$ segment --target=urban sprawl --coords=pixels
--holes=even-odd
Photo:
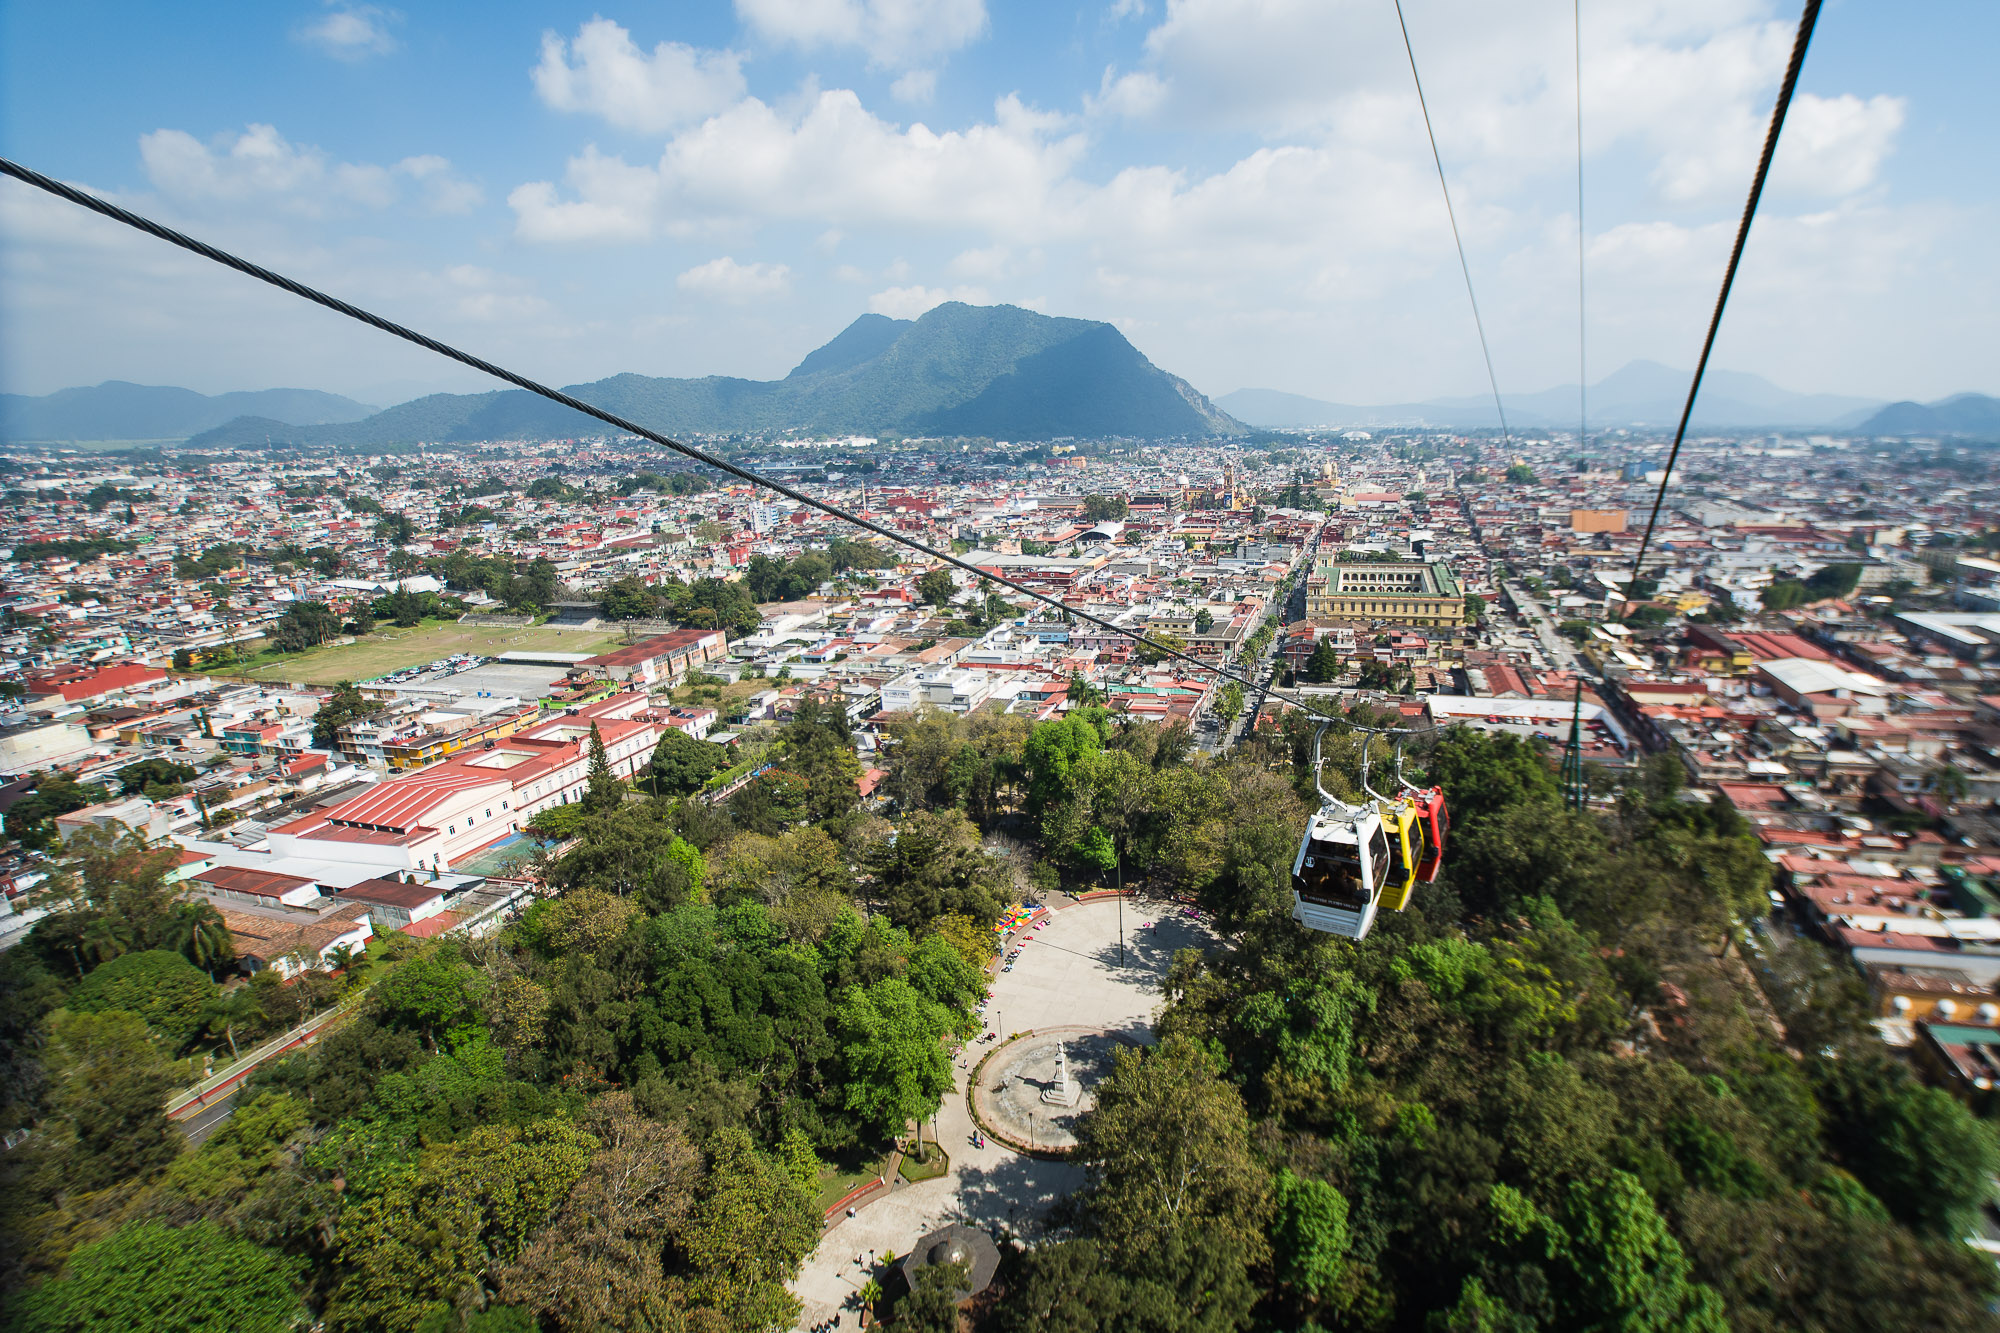
[[[1057,717],[1082,701],[1187,730],[1189,744],[1215,752],[1296,705],[1200,669],[1165,648],[1329,708],[1391,708],[1413,729],[1465,725],[1541,739],[1554,765],[1572,740],[1600,790],[1662,752],[1679,760],[1690,798],[1740,811],[1774,867],[1773,909],[1843,953],[1870,985],[1880,1034],[1968,1096],[1989,1089],[2000,1046],[2000,563],[1990,557],[1999,498],[1979,455],[1947,442],[1759,434],[1689,441],[1638,579],[1630,575],[1667,455],[1664,440],[1621,432],[1588,441],[1381,429],[1257,435],[1252,442],[732,441],[732,457],[974,566],[979,578],[790,501],[709,476],[636,439],[434,446],[369,456],[17,448],[4,462],[0,805],[7,823],[5,944],[45,913],[35,891],[79,834],[121,826],[178,855],[177,882],[216,908],[244,970],[290,976],[350,955],[380,932],[486,934],[537,893],[535,849],[557,839],[598,763],[644,787],[664,747],[702,745],[701,797],[718,803],[767,772],[778,727],[803,707],[845,710],[863,799],[883,806],[890,728],[928,711]],[[1783,947],[1768,927],[1749,936],[1751,952]],[[1004,579],[1076,610],[1075,617],[1004,586]]]

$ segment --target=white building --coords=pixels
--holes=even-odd
[[[385,782],[351,800],[272,828],[269,839],[273,854],[349,862],[385,871],[441,870],[514,833],[539,810],[579,800],[588,784],[590,727],[598,726],[613,775],[628,778],[647,763],[663,727],[642,695],[620,694],[435,765]]]

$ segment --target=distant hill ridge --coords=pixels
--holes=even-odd
[[[1904,401],[1889,404],[1869,418],[1862,427],[1867,433],[1881,435],[1957,436],[2000,441],[2000,398],[1973,393],[1963,393],[1927,404]]]
[[[42,397],[0,393],[0,440],[43,442],[182,439],[246,415],[267,418],[281,425],[302,426],[358,421],[381,409],[334,394],[314,390],[285,388],[207,396],[184,388],[109,381],[95,386],[66,389]]]
[[[1370,406],[1335,403],[1272,390],[1246,388],[1216,399],[1217,405],[1251,426],[1266,427],[1429,425],[1444,428],[1494,428],[1499,424],[1491,396],[1479,395]],[[1711,369],[1707,375],[1690,424],[1700,428],[1793,428],[1860,429],[1882,405],[1882,400],[1839,395],[1794,393],[1755,375]],[[1634,361],[1591,386],[1588,395],[1590,429],[1674,426],[1683,407],[1690,374],[1650,361]],[[1510,426],[1535,430],[1575,428],[1577,421],[1577,387],[1571,384],[1532,393],[1502,395]]]
[[[1031,439],[1120,435],[1158,438],[1244,434],[1244,428],[1184,381],[1157,368],[1108,323],[1043,315],[1016,307],[946,303],[911,321],[867,313],[805,359],[783,380],[760,381],[718,376],[679,380],[626,373],[564,390],[609,411],[670,435],[799,430]],[[265,416],[238,419],[190,439],[195,447],[254,447],[277,442],[335,447],[503,439],[558,439],[605,433],[603,424],[524,391],[506,390],[474,395],[434,394],[343,424],[299,426]]]

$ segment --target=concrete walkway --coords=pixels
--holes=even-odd
[[[838,1318],[838,1328],[858,1329],[859,1312],[847,1304],[887,1254],[906,1255],[923,1235],[953,1220],[980,1227],[1000,1238],[1036,1239],[1048,1208],[1083,1184],[1082,1168],[1063,1161],[1047,1161],[1014,1152],[988,1136],[984,1150],[971,1146],[974,1127],[966,1105],[966,1079],[994,1045],[976,1041],[954,1058],[955,1088],[945,1096],[937,1118],[940,1142],[952,1158],[947,1175],[917,1184],[898,1182],[831,1227],[789,1288],[803,1301],[800,1330]],[[1080,1024],[1124,1033],[1147,1042],[1161,1001],[1160,980],[1176,949],[1214,943],[1206,927],[1161,904],[1123,903],[1124,963],[1119,965],[1119,902],[1103,899],[1054,912],[1042,930],[1024,930],[1008,948],[1022,950],[1013,970],[994,976],[986,1024],[1004,1034]]]

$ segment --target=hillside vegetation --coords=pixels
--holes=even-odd
[[[1311,728],[1296,716],[1220,761],[1192,753],[1190,734],[1081,707],[1060,720],[932,715],[895,723],[886,788],[901,807],[896,827],[861,808],[844,707],[804,702],[790,724],[758,735],[765,770],[720,808],[689,799],[711,776],[676,733],[629,794],[600,766],[539,869],[553,893],[486,940],[396,941],[350,1023],[260,1073],[223,1126],[196,1148],[160,1112],[174,1065],[295,987],[215,993],[202,972],[223,970],[165,884],[162,857],[100,837],[67,903],[0,959],[5,1125],[34,1131],[4,1162],[9,1327],[396,1330],[762,1330],[788,1326],[800,1309],[783,1285],[818,1239],[818,1189],[879,1154],[952,1085],[949,1046],[971,1033],[996,919],[1018,881],[1083,888],[1110,875],[1202,904],[1222,942],[1174,960],[1156,1046],[1122,1055],[1079,1130],[1086,1182],[1035,1246],[1007,1255],[977,1327],[999,1333],[1356,1329],[1392,1333],[1946,1331],[1989,1329],[1994,1266],[1960,1240],[2000,1160],[1991,1128],[1883,1053],[1854,977],[1795,953],[1776,1015],[1720,945],[1762,903],[1770,867],[1732,809],[1682,801],[1675,761],[1662,757],[1600,813],[1567,810],[1544,751],[1513,738],[1450,730],[1421,759],[1454,808],[1448,872],[1359,944],[1302,931],[1289,920],[1289,864],[1309,806]],[[1334,736],[1326,785],[1355,797],[1359,747]],[[959,1328],[918,1294],[889,1310],[924,1333]],[[1035,848],[1032,865],[1002,865],[985,847],[1001,831]],[[125,1009],[139,974],[171,1002]]]

